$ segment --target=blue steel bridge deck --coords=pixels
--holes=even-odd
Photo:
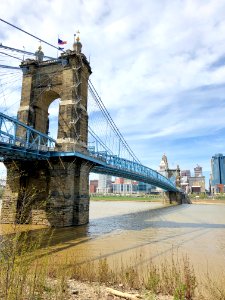
[[[168,191],[179,191],[170,180],[165,177],[157,172],[138,163],[127,160],[114,156],[105,154],[105,158],[101,153],[88,153],[86,154],[78,152],[68,152],[46,151],[47,152],[27,149],[17,146],[11,145],[11,146],[0,144],[0,156],[2,157],[2,161],[10,159],[11,160],[45,160],[53,158],[62,157],[73,158],[80,158],[89,162],[93,164],[92,172],[96,173],[114,175],[112,176],[122,177],[151,184],[161,188]]]
[[[93,167],[91,171],[97,173],[108,174],[119,177],[123,177],[134,180],[148,183],[156,186],[168,191],[179,191],[176,187],[170,180],[159,173],[135,161],[131,161],[117,156],[109,154],[106,152],[100,152],[88,151],[84,153],[76,152],[64,152],[56,151],[56,141],[48,136],[30,127],[14,118],[8,116],[0,112],[0,157],[2,161],[13,160],[47,160],[55,157],[80,158],[92,163]],[[18,130],[22,129],[23,133],[23,137],[17,135]]]

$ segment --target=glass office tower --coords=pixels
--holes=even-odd
[[[225,156],[222,156],[224,155],[220,153],[214,155],[211,160],[212,178],[212,186],[214,186],[220,184],[225,184]]]

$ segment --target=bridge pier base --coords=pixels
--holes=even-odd
[[[11,224],[15,223],[17,212],[17,204],[19,196],[20,184],[20,173],[19,169],[15,167],[15,166],[12,162],[10,163],[4,163],[7,168],[7,181],[2,200],[1,219],[1,223],[7,223]]]
[[[49,161],[23,162],[21,163],[17,161],[6,163],[7,171],[7,179],[6,188],[3,196],[1,216],[1,223],[13,224],[17,223],[21,224],[25,223],[60,227],[87,224],[89,221],[89,179],[90,163],[77,159],[75,161],[58,159],[59,158]]]
[[[164,192],[164,202],[167,204],[177,203],[178,204],[182,204],[183,195],[184,194],[180,192],[176,192],[168,191],[169,192]]]

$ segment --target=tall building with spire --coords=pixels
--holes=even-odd
[[[168,177],[168,167],[169,169],[168,164],[167,155],[166,157],[165,152],[162,157],[162,159],[159,165],[159,169],[158,172],[163,175],[163,176]]]
[[[159,173],[167,178],[168,178],[178,187],[180,187],[180,169],[178,164],[176,169],[170,169],[169,166],[167,157],[164,152],[162,159],[159,165],[158,173],[159,171]],[[157,188],[157,190],[162,191],[161,189]]]

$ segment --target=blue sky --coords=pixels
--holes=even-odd
[[[74,33],[79,29],[84,53],[90,60],[93,73],[90,78],[111,115],[130,146],[142,163],[154,169],[158,168],[162,155],[166,153],[170,166],[175,167],[178,163],[182,169],[193,169],[197,164],[201,165],[207,177],[210,171],[210,158],[216,153],[225,153],[225,26],[225,1],[175,0],[122,0],[85,0],[41,0],[33,2],[26,0],[2,0],[0,4],[0,17],[56,45],[58,36],[63,40],[68,40],[67,49],[72,47]],[[11,47],[22,48],[24,45],[27,51],[35,51],[39,45],[37,41],[0,22],[0,42]],[[56,56],[57,51],[43,44],[45,55]]]

